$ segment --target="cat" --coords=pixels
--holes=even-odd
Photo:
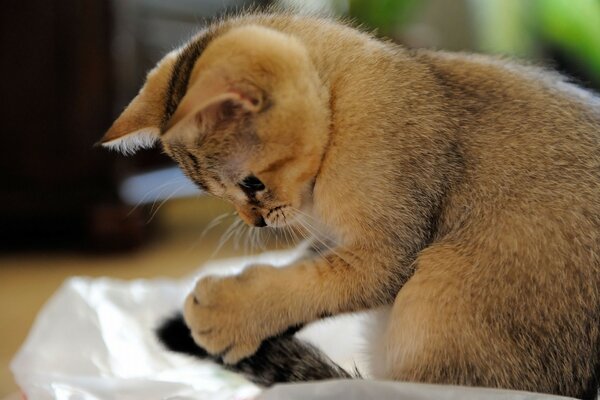
[[[338,314],[378,308],[377,324],[370,327],[371,376],[383,379],[515,389],[592,399],[597,394],[600,354],[600,99],[554,72],[488,56],[425,50],[409,50],[328,18],[281,13],[257,13],[230,17],[213,23],[182,47],[167,54],[149,74],[143,87],[102,139],[102,145],[128,154],[159,143],[199,187],[234,204],[240,218],[254,227],[291,227],[312,236],[321,249],[282,269],[258,264],[233,277],[203,277],[186,299],[183,312],[159,329],[159,337],[171,349],[213,360],[265,386],[280,382],[356,377],[292,334],[304,324]]]

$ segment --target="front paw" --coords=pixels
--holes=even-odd
[[[277,299],[273,297],[274,292],[269,282],[276,269],[270,266],[251,267],[238,276],[224,277],[206,277],[198,281],[195,288],[186,300],[184,310],[185,321],[190,328],[194,341],[211,354],[221,356],[225,363],[232,364],[255,353],[264,339],[278,333],[282,321],[278,320]]]

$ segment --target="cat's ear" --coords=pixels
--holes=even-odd
[[[160,131],[160,116],[164,111],[161,109],[156,109],[143,100],[141,92],[129,105],[106,133],[99,143],[103,146],[118,151],[123,154],[128,155],[136,153],[139,149],[152,148],[159,139]]]
[[[169,54],[148,74],[146,82],[138,94],[131,102],[113,124],[99,142],[102,146],[116,150],[126,155],[134,153],[141,149],[153,147],[160,137],[160,127],[164,113],[165,95],[172,67],[175,59],[173,55]]]
[[[192,85],[182,100],[166,127],[165,137],[182,133],[191,134],[206,134],[212,131],[219,122],[231,121],[246,114],[256,114],[265,108],[266,98],[262,90],[249,83],[224,83],[217,80],[210,82],[205,81]]]

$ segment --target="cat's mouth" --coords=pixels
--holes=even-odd
[[[291,225],[295,218],[294,214],[291,206],[284,204],[285,205],[280,205],[264,210],[260,210],[256,207],[252,207],[249,209],[238,209],[238,215],[247,225],[255,227],[266,227],[279,228]]]
[[[288,204],[283,204],[269,209],[265,215],[264,220],[267,226],[277,228],[281,227],[288,226],[293,222],[293,217],[290,212],[291,208]]]

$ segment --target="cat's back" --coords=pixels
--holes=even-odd
[[[483,246],[510,249],[521,246],[529,247],[529,254],[552,255],[545,265],[572,263],[586,269],[600,262],[595,255],[583,250],[598,247],[600,234],[600,119],[600,101],[596,95],[568,82],[562,75],[544,69],[486,56],[423,51],[418,57],[427,65],[445,91],[449,115],[456,119],[456,132],[464,167],[462,179],[449,199],[451,206],[445,218],[449,230],[464,226],[471,240]],[[558,250],[550,251],[548,246],[555,246]]]
[[[586,136],[600,138],[600,97],[592,92],[579,87],[560,74],[540,67],[524,64],[511,60],[485,55],[429,51],[419,51],[417,57],[429,69],[445,92],[453,111],[459,113],[462,124],[474,123],[472,127],[479,126],[485,129],[494,126],[497,138],[503,133],[516,135],[519,131],[545,133],[566,139],[573,135],[577,136],[576,141]]]
[[[530,179],[530,189],[542,184],[552,185],[561,182],[567,186],[576,182],[586,186],[589,190],[600,191],[600,97],[569,82],[560,74],[537,67],[487,56],[439,52],[422,52],[420,58],[430,70],[444,89],[448,108],[447,112],[455,117],[458,138],[471,164],[479,169],[486,168],[500,181],[504,178],[517,182],[520,177]],[[552,186],[555,192],[560,192],[560,187]]]

